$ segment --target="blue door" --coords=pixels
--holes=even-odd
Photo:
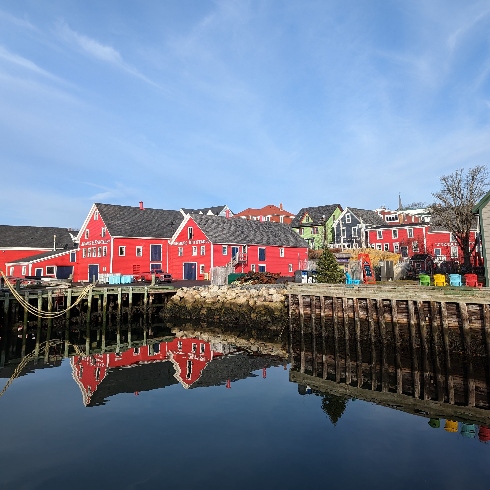
[[[239,250],[239,247],[233,247],[231,248],[232,254],[232,258],[236,258],[234,257],[238,254]]]
[[[196,280],[197,276],[196,263],[184,263],[184,279],[187,280]]]
[[[89,277],[88,279],[90,283],[94,281],[98,280],[98,265],[96,264],[94,265],[89,265]]]

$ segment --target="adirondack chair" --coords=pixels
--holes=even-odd
[[[345,274],[346,278],[346,284],[355,285],[359,285],[361,281],[358,279],[353,279],[350,274],[351,273],[346,272]]]
[[[466,286],[474,287],[478,287],[480,288],[482,287],[482,283],[480,283],[479,284],[478,279],[476,274],[465,274],[464,277]]]
[[[419,284],[423,286],[430,286],[430,277],[429,275],[421,274],[419,276]]]
[[[460,274],[449,274],[449,282],[450,286],[462,286],[462,278]]]
[[[444,428],[447,432],[458,432],[458,423],[457,421],[447,420],[446,418],[446,422]]]
[[[434,274],[434,286],[445,286],[447,285],[446,278],[444,274]]]

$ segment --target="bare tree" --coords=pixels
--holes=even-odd
[[[441,190],[432,194],[436,201],[430,207],[432,224],[444,228],[453,234],[458,245],[462,249],[465,267],[471,267],[471,256],[475,249],[477,241],[470,245],[471,230],[475,228],[475,217],[472,213],[472,209],[486,192],[489,186],[489,176],[487,166],[479,165],[467,170],[459,169],[451,174],[440,177]]]

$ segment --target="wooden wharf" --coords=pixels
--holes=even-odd
[[[490,410],[490,290],[486,288],[480,290],[419,287],[319,285],[291,285],[288,290],[290,329],[290,360],[293,371],[321,380],[385,394],[391,399],[387,394],[408,396],[415,399],[468,408]]]

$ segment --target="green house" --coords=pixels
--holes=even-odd
[[[339,203],[321,206],[302,208],[293,220],[291,226],[301,237],[307,241],[311,249],[321,249],[325,246],[333,243],[334,239],[333,226],[333,222],[336,220],[343,210]]]
[[[490,192],[488,192],[476,205],[473,209],[473,213],[478,215],[480,239],[480,252],[484,263],[486,287],[490,285],[490,274],[488,261],[490,260]]]

